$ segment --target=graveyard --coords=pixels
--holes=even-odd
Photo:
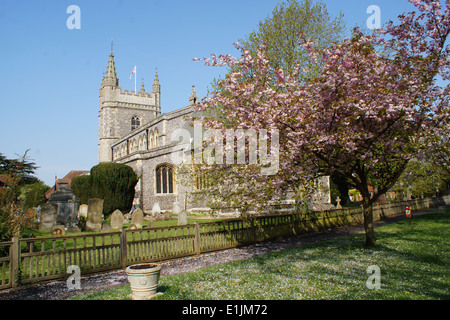
[[[97,227],[97,231],[95,228],[92,230],[86,230],[85,227],[81,227],[80,230],[67,230],[64,226],[64,235],[76,235],[81,233],[86,234],[97,234],[101,232],[117,231],[125,228],[126,230],[135,228],[133,224],[136,226],[136,222],[138,222],[139,229],[157,228],[166,227],[173,227],[178,225],[178,215],[168,212],[158,220],[151,221],[143,219],[140,225],[138,221],[133,221],[130,219],[126,219],[120,210],[116,210],[108,219],[101,221],[101,225]],[[57,225],[53,222],[47,222],[43,221],[44,229],[37,226],[34,228],[27,228],[25,233],[37,237],[47,237],[52,236],[52,229]],[[187,220],[186,224],[194,224],[197,222],[214,222],[227,220],[232,218],[223,218],[206,215],[194,214],[196,215],[187,215]],[[81,218],[79,224],[81,226],[86,224],[85,218]],[[46,222],[49,227],[45,228]],[[117,216],[119,216],[119,220],[117,220]]]

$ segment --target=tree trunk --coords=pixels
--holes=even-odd
[[[375,235],[373,225],[373,216],[372,205],[371,203],[370,205],[368,200],[364,199],[363,204],[363,208],[364,226],[366,238],[365,245],[367,247],[375,247],[376,245]]]

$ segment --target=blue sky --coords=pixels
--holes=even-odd
[[[150,91],[157,68],[162,89],[162,112],[168,112],[187,105],[192,85],[196,86],[197,92],[201,98],[205,96],[211,80],[225,73],[225,69],[207,67],[191,60],[196,57],[207,57],[212,53],[238,55],[232,44],[257,28],[258,22],[269,16],[279,0],[238,0],[216,1],[193,0],[189,1],[173,0],[97,0],[93,1],[77,0],[0,0],[0,152],[9,158],[16,158],[30,148],[29,155],[39,166],[36,176],[52,187],[56,176],[61,178],[71,170],[88,170],[97,163],[98,115],[99,90],[103,74],[106,70],[112,39],[119,82],[122,89],[134,90],[134,78],[130,80],[130,73],[136,64],[138,89],[143,77],[147,91]],[[323,0],[332,16],[343,13],[348,30],[357,25],[363,26],[370,15],[366,13],[368,6],[375,5],[380,6],[382,24],[414,8],[407,0]],[[66,23],[71,14],[66,12],[69,5],[77,5],[80,9],[80,29],[69,30]]]

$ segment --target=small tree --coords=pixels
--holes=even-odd
[[[303,0],[299,1],[295,0],[287,0],[289,1],[278,4],[269,17],[259,23],[257,30],[252,32],[244,39],[239,41],[241,46],[249,51],[250,55],[257,56],[259,47],[264,44],[266,48],[265,56],[270,62],[271,66],[275,69],[282,68],[286,74],[292,75],[299,67],[305,71],[296,75],[301,79],[310,79],[320,74],[320,70],[322,66],[321,62],[315,63],[308,59],[308,52],[302,47],[298,45],[303,36],[314,40],[320,50],[324,50],[343,40],[343,34],[345,30],[345,26],[342,13],[338,18],[332,18],[327,11],[326,6],[322,1]],[[257,70],[256,66],[246,71],[247,76],[251,76]],[[230,69],[234,72],[239,70],[238,66]]]
[[[436,192],[441,193],[446,190],[445,179],[445,172],[440,168],[433,164],[421,160],[413,159],[408,164],[405,170],[391,191],[396,191],[403,195],[403,197],[409,195],[416,198],[430,197],[436,195]]]
[[[45,193],[51,188],[46,185],[41,181],[34,183],[25,185],[21,189],[21,198],[23,201],[23,207],[25,210],[34,207],[38,206],[46,201]]]
[[[6,174],[7,178],[6,186],[0,188],[0,241],[6,241],[10,239],[15,235],[20,233],[25,227],[27,227],[34,217],[28,211],[23,208],[23,201],[20,197],[21,192],[21,188],[20,184],[28,177],[30,177],[36,167],[34,163],[27,157],[28,150],[18,159],[10,160],[0,155],[0,159],[1,173]]]

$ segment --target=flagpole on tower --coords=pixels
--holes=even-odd
[[[134,69],[133,69],[131,74],[130,75],[130,80],[134,72],[135,78],[135,95],[137,93],[136,84],[136,67],[135,65]]]

